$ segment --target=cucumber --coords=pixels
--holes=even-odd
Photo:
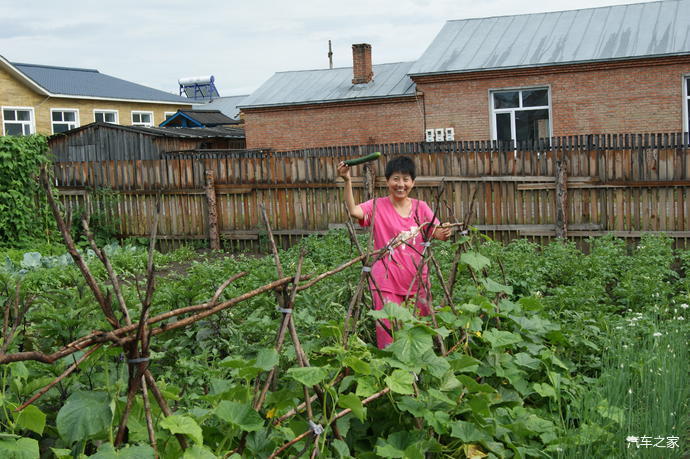
[[[348,166],[352,166],[361,164],[378,159],[381,155],[381,153],[379,152],[374,152],[374,153],[364,156],[357,158],[344,161],[344,163]]]

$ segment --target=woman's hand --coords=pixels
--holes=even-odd
[[[447,240],[450,236],[452,232],[452,227],[447,227],[446,228],[445,223],[438,226],[436,227],[433,233],[433,237],[436,239],[443,240],[443,241]]]
[[[350,181],[350,166],[346,165],[342,160],[337,166],[338,175],[344,179],[346,181]]]

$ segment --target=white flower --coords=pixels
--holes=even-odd
[[[659,337],[663,335],[663,334],[659,332],[656,332],[652,335],[655,337]]]
[[[681,321],[685,320],[686,319],[682,316],[679,316],[675,319]]]
[[[628,393],[628,394],[632,394],[633,392],[631,388],[629,388]]]
[[[688,309],[690,306],[686,303],[684,303],[679,306],[684,309]]]

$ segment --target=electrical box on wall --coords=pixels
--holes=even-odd
[[[427,129],[425,131],[425,141],[430,142],[455,141],[454,128],[449,127],[445,128]]]

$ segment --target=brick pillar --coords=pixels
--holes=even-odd
[[[366,84],[373,80],[373,76],[371,52],[371,45],[364,43],[352,45],[353,57],[353,77],[352,84]]]

